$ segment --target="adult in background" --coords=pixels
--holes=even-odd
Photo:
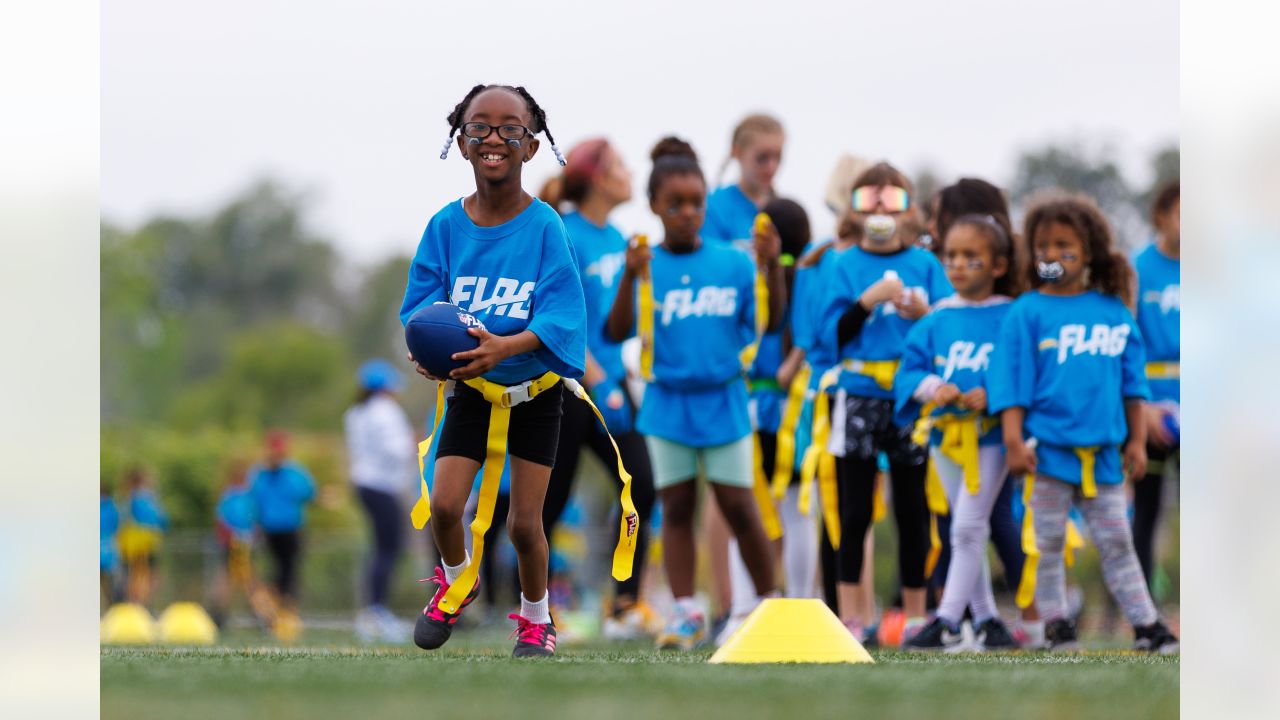
[[[266,546],[275,564],[276,574],[274,584],[277,595],[286,609],[296,606],[296,576],[302,541],[301,529],[305,522],[304,507],[315,497],[315,486],[312,477],[302,465],[288,458],[290,438],[283,430],[271,430],[266,435],[265,442],[266,456],[264,462],[256,465],[249,472],[250,489],[258,514],[258,524],[262,530]]]
[[[367,571],[365,604],[356,617],[356,633],[361,641],[407,642],[410,629],[385,606],[392,573],[404,546],[406,516],[399,497],[413,486],[417,469],[415,436],[409,419],[394,397],[403,384],[401,374],[387,360],[375,359],[362,364],[358,372],[359,391],[355,403],[344,413],[344,426],[350,466],[350,477],[370,524],[373,543]]]

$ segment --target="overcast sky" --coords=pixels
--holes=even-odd
[[[1008,183],[1018,150],[1055,140],[1084,139],[1112,144],[1131,179],[1147,182],[1147,157],[1179,137],[1179,5],[1151,0],[1044,2],[882,0],[878,2],[791,0],[774,3],[649,0],[645,2],[489,2],[228,0],[182,3],[157,0],[109,0],[102,5],[101,200],[104,219],[132,226],[157,212],[205,212],[259,178],[271,177],[310,194],[312,225],[359,262],[412,251],[428,218],[442,205],[473,190],[470,169],[453,149],[447,162],[438,160],[449,111],[476,81],[526,85],[543,106],[562,150],[585,137],[604,133],[620,147],[635,176],[636,200],[615,213],[623,232],[657,229],[643,196],[649,149],[662,134],[675,133],[691,141],[713,179],[727,154],[731,127],[746,112],[766,109],[782,118],[789,137],[776,188],[806,205],[820,234],[833,225],[821,199],[826,177],[840,151],[891,161],[912,173],[931,166],[947,181],[965,173]],[[531,193],[558,167],[546,145],[524,175]]]

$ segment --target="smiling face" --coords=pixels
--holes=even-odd
[[[534,156],[540,143],[533,135],[533,120],[524,99],[506,88],[490,88],[476,95],[472,100],[463,119],[463,123],[482,123],[493,126],[492,132],[476,144],[464,133],[459,134],[457,141],[462,154],[473,166],[477,182],[497,184],[513,180],[519,181],[522,164]],[[519,148],[514,147],[499,135],[499,125],[519,125],[529,129],[530,133],[519,140]]]
[[[1036,226],[1032,240],[1032,248],[1036,263],[1059,263],[1062,267],[1062,275],[1056,282],[1045,286],[1058,288],[1067,291],[1078,291],[1083,285],[1083,274],[1090,260],[1088,246],[1071,225],[1061,222],[1044,222]]]
[[[658,188],[651,203],[651,209],[662,221],[665,234],[665,242],[675,249],[691,248],[703,223],[705,212],[706,187],[702,178],[693,173],[677,173],[666,177]]]
[[[994,258],[991,240],[983,231],[971,224],[955,224],[949,230],[944,242],[943,259],[947,276],[958,294],[967,299],[980,300],[992,294],[995,280],[1009,271],[1007,258]]]
[[[749,134],[739,147],[734,148],[732,154],[741,167],[741,183],[751,189],[759,191],[772,191],[774,178],[780,166],[785,138],[782,133],[769,132],[765,133],[758,132]]]

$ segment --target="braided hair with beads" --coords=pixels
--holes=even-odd
[[[440,156],[442,160],[446,158],[453,141],[454,136],[462,125],[468,108],[473,99],[483,91],[494,88],[501,88],[519,95],[524,101],[530,113],[533,127],[531,129],[532,133],[544,132],[551,143],[552,150],[561,166],[565,165],[566,161],[547,125],[546,113],[528,91],[522,86],[476,84],[455,107],[446,119],[450,127],[449,134],[443,146]]]

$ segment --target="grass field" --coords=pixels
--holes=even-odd
[[[458,638],[443,650],[431,654],[411,647],[375,649],[351,647],[104,648],[101,653],[101,705],[103,718],[206,718],[355,719],[440,717],[455,720],[498,718],[606,719],[611,718],[841,718],[1098,718],[1170,718],[1178,715],[1179,659],[1108,653],[1069,656],[1026,654],[964,656],[876,653],[876,665],[727,666],[706,664],[710,653],[660,654],[645,646],[592,645],[566,648],[552,661],[516,661],[509,658],[510,644],[491,638]]]

